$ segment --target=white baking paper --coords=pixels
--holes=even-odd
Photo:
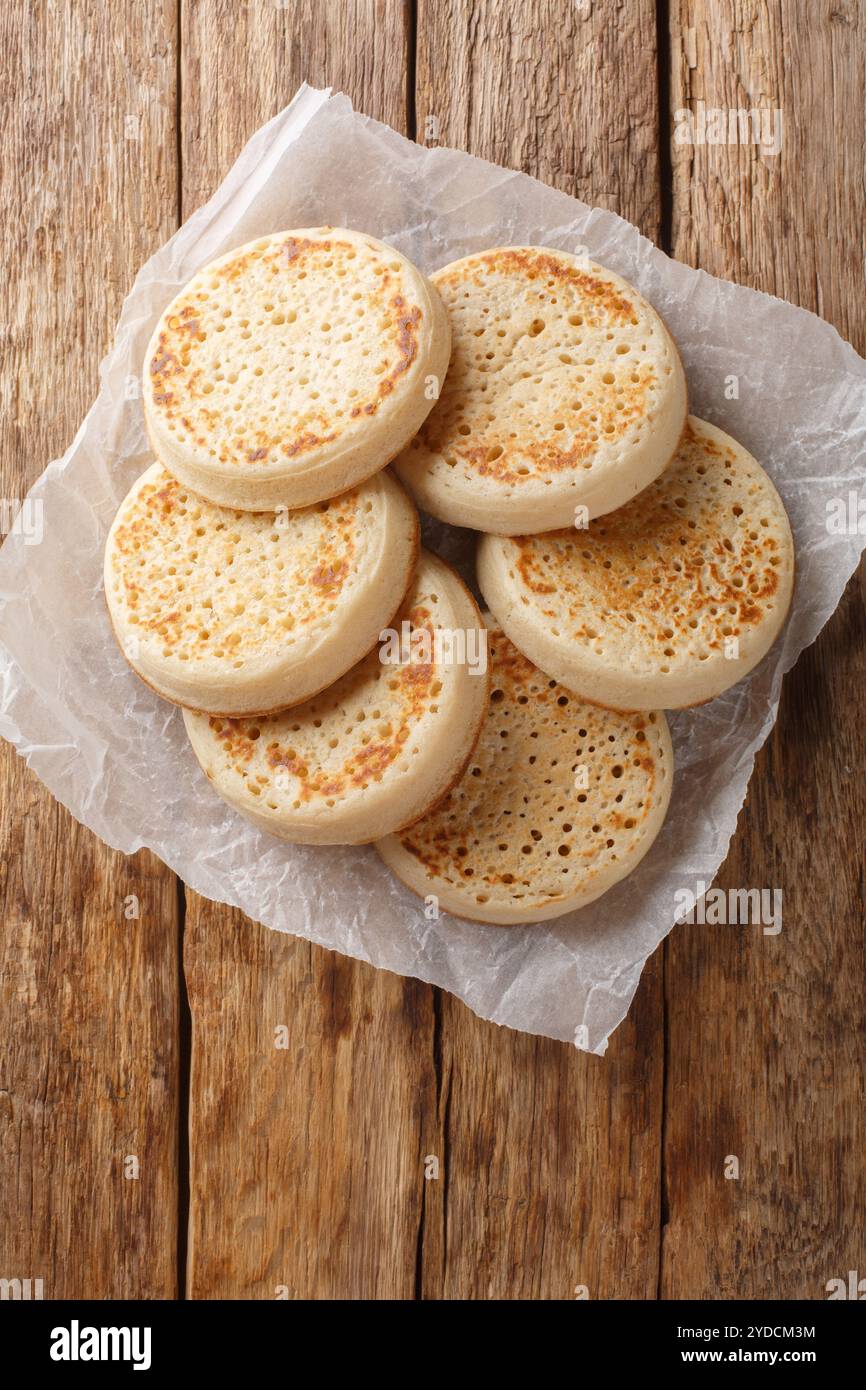
[[[63,805],[111,846],[129,853],[147,845],[196,892],[240,908],[257,922],[450,990],[481,1016],[514,1028],[571,1041],[598,1053],[627,1011],[645,962],[674,924],[678,891],[712,881],[727,851],[755,757],[775,721],[782,677],[831,615],[862,551],[856,520],[866,444],[866,365],[829,325],[806,311],[675,263],[612,212],[593,209],[528,177],[451,150],[423,148],[352,110],[349,100],[304,86],[289,107],[253,136],[215,196],[143,267],[124,306],[113,348],[102,366],[99,396],[66,454],[48,467],[31,492],[24,524],[42,510],[42,543],[22,523],[0,551],[0,729]],[[593,905],[554,923],[507,929],[425,918],[422,902],[393,881],[372,849],[290,847],[253,829],[212,794],[188,746],[179,712],[153,695],[128,669],[111,636],[100,580],[103,545],[115,509],[149,460],[137,383],[149,334],[163,307],[205,262],[261,233],[325,223],[359,228],[385,239],[427,271],[470,252],[507,243],[579,247],[638,286],[666,319],[683,353],[693,411],[730,431],[765,465],[786,502],[797,544],[798,577],[791,619],[769,658],[743,684],[704,708],[672,716],[677,769],[670,814],[656,845],[633,875]],[[466,563],[468,536],[431,528],[445,556]],[[828,507],[848,508],[849,525],[828,525]]]

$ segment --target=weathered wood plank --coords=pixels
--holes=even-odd
[[[0,775],[0,907],[3,925],[0,947],[0,1277],[42,1279],[44,1298],[170,1298],[176,1291],[178,1092],[178,960],[177,901],[174,877],[149,854],[129,859],[113,853],[73,821],[4,744]],[[21,498],[46,463],[65,449],[96,390],[98,367],[135,268],[175,230],[175,36],[173,6],[118,7],[69,1],[50,6],[19,4],[0,9],[0,109],[3,113],[3,157],[0,172],[0,328],[3,360],[0,459],[3,498]],[[141,916],[126,920],[123,900],[137,896]],[[138,1178],[124,1175],[129,1156],[139,1159]]]
[[[409,0],[182,0],[182,122],[183,212],[185,218],[207,200],[253,132],[289,102],[302,82],[347,93],[359,109],[403,131],[406,123],[406,78],[410,25]]]
[[[782,934],[764,937],[760,928],[689,927],[671,936],[665,972],[670,1041],[665,1162],[668,1210],[661,1289],[663,1297],[823,1298],[827,1280],[862,1265],[862,1218],[866,1189],[862,1157],[866,1141],[861,1085],[866,1062],[863,875],[866,793],[860,772],[866,751],[861,708],[866,664],[866,618],[862,580],[852,582],[838,613],[786,681],[779,723],[756,768],[747,806],[720,882],[721,887],[779,887],[784,892]],[[782,148],[772,157],[743,144],[674,146],[674,252],[680,259],[795,301],[831,320],[862,352],[866,346],[863,282],[862,159],[866,86],[866,26],[862,4],[823,0],[804,8],[794,0],[672,0],[672,112],[708,107],[782,110]],[[739,1158],[739,1180],[725,1180],[727,1155]]]
[[[659,229],[657,59],[655,5],[646,0],[524,0],[519,6],[492,0],[419,0],[417,22],[417,139],[424,141],[428,118],[435,117],[441,143],[523,171],[584,200],[623,214],[654,239]]]
[[[442,1151],[435,1103],[433,991],[263,928],[189,894],[185,954],[193,1027],[190,1132],[191,1158],[189,1292],[195,1298],[381,1298],[414,1296],[426,1153]],[[405,128],[408,7],[398,3],[296,3],[281,9],[262,3],[246,8],[209,0],[183,6],[184,211],[208,197],[249,134],[290,99],[302,79],[348,92],[359,109]]]
[[[658,1270],[662,1068],[662,984],[660,955],[650,960],[628,1018],[614,1035],[605,1058],[588,1057],[570,1046],[483,1024],[452,996],[442,996],[440,1113],[445,1127],[439,1183],[428,1183],[423,1246],[423,1293],[428,1298],[523,1300],[589,1298],[648,1299],[656,1297]]]
[[[445,1127],[441,1182],[428,1184],[423,1247],[423,1290],[425,1297],[522,1299],[571,1298],[580,1285],[593,1297],[652,1298],[657,1284],[662,1096],[662,995],[659,962],[648,967],[629,1019],[615,1035],[605,1059],[587,1057],[571,1047],[485,1025],[449,995],[441,999],[440,1116]],[[416,100],[420,139],[431,115],[438,119],[439,141],[529,172],[588,201],[618,210],[655,238],[659,230],[655,9],[651,3],[579,5],[538,0],[515,7],[490,0],[420,0],[418,11],[418,70]]]
[[[425,1154],[437,1151],[431,990],[415,981],[404,980],[250,923],[247,919],[191,895],[187,917],[186,970],[193,1017],[193,1042],[190,1126],[191,1196],[188,1289],[193,1298],[413,1298]]]

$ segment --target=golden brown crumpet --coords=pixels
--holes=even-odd
[[[452,362],[439,401],[395,466],[420,507],[446,522],[500,534],[538,533],[573,524],[578,505],[592,518],[625,504],[661,473],[674,452],[686,419],[686,386],[678,352],[661,318],[633,287],[606,269],[562,252],[536,247],[511,247],[484,252],[446,266],[432,276],[452,321]]]
[[[104,586],[115,635],[130,664],[145,681],[168,700],[198,709],[228,714],[274,711],[305,699],[340,676],[369,651],[402,602],[413,573],[418,547],[418,513],[400,485],[386,472],[333,500],[299,511],[277,514],[240,512],[206,503],[156,463],[137,481],[119,509],[106,544]]]
[[[247,510],[294,509],[335,496],[371,476],[389,462],[413,435],[429,411],[446,372],[450,353],[450,328],[439,296],[420,272],[392,248],[371,237],[349,230],[324,227],[277,233],[247,244],[205,267],[169,305],[158,322],[146,355],[143,396],[146,422],[155,455],[177,479],[216,504]]]
[[[488,604],[513,642],[547,673],[587,699],[618,709],[680,708],[707,701],[740,681],[767,653],[786,619],[794,583],[794,544],[785,508],[768,476],[751,455],[724,432],[692,416],[679,449],[669,469],[631,504],[581,530],[573,529],[542,537],[482,538],[478,558],[479,582]]]
[[[489,643],[493,689],[480,740],[461,780],[435,809],[408,830],[381,840],[376,847],[391,870],[420,896],[434,895],[443,909],[466,918],[503,925],[555,918],[594,900],[627,875],[647,853],[663,823],[671,792],[674,756],[663,713],[624,715],[587,705],[538,671],[498,630],[492,630]]]
[[[458,778],[475,744],[486,706],[489,684],[483,626],[476,604],[456,574],[438,558],[422,551],[415,579],[393,629],[408,632],[407,661],[387,661],[387,641],[320,695],[285,713],[263,720],[219,719],[185,712],[186,727],[196,756],[219,794],[257,826],[286,840],[302,843],[364,843],[403,826],[424,813]],[[484,661],[452,660],[460,645],[435,641],[437,634],[463,634],[466,653],[482,651]]]

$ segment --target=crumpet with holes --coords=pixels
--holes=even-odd
[[[504,925],[551,919],[594,901],[634,869],[648,851],[663,824],[671,794],[673,754],[665,716],[656,712],[624,715],[585,704],[534,667],[498,629],[489,631],[492,692],[481,736],[463,777],[433,811],[407,830],[379,841],[376,847],[386,864],[406,885],[423,897],[434,894],[443,909],[469,919]]]
[[[387,472],[334,499],[299,511],[276,514],[242,512],[215,506],[188,489],[157,463],[139,478],[120,507],[109,534],[104,562],[104,587],[113,628],[122,651],[141,678],[167,700],[201,710],[229,714],[271,711],[298,703],[335,680],[369,652],[403,600],[412,577],[418,549],[418,517],[401,485]]]
[[[775,640],[788,614],[794,582],[794,543],[785,508],[767,473],[741,445],[713,425],[691,416],[671,467],[631,504],[581,530],[573,528],[545,536],[481,539],[478,555],[478,578],[486,601],[513,642],[543,670],[585,698],[617,709],[682,708],[708,701],[735,684],[758,664]]]
[[[437,292],[407,259],[379,240],[351,230],[321,227],[283,232],[263,237],[227,254],[201,270],[164,311],[153,334],[145,359],[143,398],[146,423],[155,455],[178,480],[217,504],[245,510],[297,509],[344,492],[385,466],[416,432],[432,405],[448,366],[450,326]]]
[[[407,637],[401,652],[386,641],[332,686],[305,704],[265,720],[221,719],[184,711],[185,724],[196,756],[217,793],[258,827],[293,843],[366,843],[414,821],[441,798],[461,773],[474,747],[487,704],[489,687],[484,626],[473,598],[456,574],[437,557],[422,551],[414,581],[391,633]]]
[[[588,519],[604,514],[629,501],[663,471],[675,450],[686,419],[686,384],[677,349],[661,318],[631,285],[603,267],[563,252],[537,247],[510,247],[483,252],[448,265],[431,276],[452,321],[452,361],[439,400],[395,467],[421,508],[447,523],[505,535],[544,532],[572,524],[580,506]]]

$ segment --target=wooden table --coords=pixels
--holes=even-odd
[[[827,628],[786,681],[778,727],[760,757],[721,885],[779,885],[785,894],[785,930],[679,928],[655,955],[605,1059],[482,1023],[449,995],[270,932],[187,891],[152,854],[116,855],[73,821],[3,746],[0,1107],[0,1277],[43,1278],[45,1297],[572,1298],[580,1285],[594,1298],[825,1297],[826,1280],[865,1268],[864,893],[866,612],[862,569]],[[217,186],[250,133],[288,102],[302,80],[345,91],[362,110],[421,140],[438,124],[438,140],[519,169],[625,216],[681,261],[788,298],[825,316],[865,351],[863,182],[866,10],[863,0],[246,0],[13,0],[0,8],[2,496],[15,499],[68,444],[97,387],[97,367],[136,269]],[[784,141],[777,157],[750,145],[674,144],[674,114],[707,106],[782,109]],[[289,1047],[273,1048],[276,1025],[288,1025]],[[128,921],[123,904],[134,893],[142,912]],[[425,1179],[426,1157],[438,1157],[439,1178]],[[739,1179],[725,1178],[728,1155],[739,1158]]]

